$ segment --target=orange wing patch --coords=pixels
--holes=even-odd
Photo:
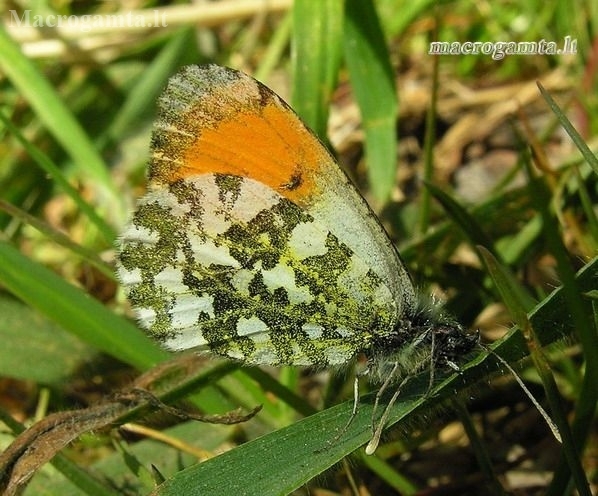
[[[223,120],[214,127],[203,130],[197,141],[185,151],[184,160],[188,167],[184,172],[189,174],[218,173],[249,177],[270,187],[286,198],[298,204],[304,203],[306,198],[318,193],[315,189],[314,176],[320,173],[320,165],[325,161],[330,159],[327,154],[322,153],[320,143],[295,119],[289,119],[289,110],[282,108],[271,101],[261,109],[243,108],[229,120]]]
[[[316,179],[333,160],[321,143],[303,124],[294,112],[269,89],[252,80],[250,88],[244,80],[232,80],[214,90],[210,89],[195,94],[194,100],[185,102],[188,107],[182,117],[179,113],[176,124],[168,122],[168,115],[160,116],[165,123],[159,139],[155,141],[151,177],[167,183],[197,175],[218,173],[251,178],[268,186],[297,205],[305,205],[320,194]],[[262,97],[257,105],[255,98],[250,101],[245,100],[247,94],[258,94]]]

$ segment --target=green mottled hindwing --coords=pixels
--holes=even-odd
[[[252,179],[229,175],[204,174],[157,187],[140,200],[136,213],[121,238],[119,274],[142,325],[156,338],[172,349],[197,348],[256,364],[328,365],[344,363],[357,353],[369,349],[375,339],[390,335],[400,318],[395,299],[380,277],[330,231],[308,213],[266,186]]]

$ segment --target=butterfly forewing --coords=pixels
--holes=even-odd
[[[370,347],[374,338],[390,334],[408,309],[414,306],[413,284],[390,241],[370,209],[323,146],[278,95],[241,72],[215,66],[191,66],[172,79],[160,100],[159,117],[153,134],[149,192],[140,203],[120,242],[120,275],[142,325],[171,349],[198,347],[251,363],[313,365],[340,364]]]

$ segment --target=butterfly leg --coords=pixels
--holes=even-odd
[[[379,444],[382,432],[388,419],[392,407],[398,398],[403,387],[411,377],[407,376],[402,380],[385,409],[379,422],[374,430],[374,425],[372,425],[373,430],[373,434],[371,439],[366,447],[365,452],[368,455],[374,454]],[[379,397],[380,390],[376,397],[376,401],[374,407],[374,412],[375,412]],[[390,381],[388,379],[383,386],[387,386]],[[393,369],[393,374],[398,365],[398,363]]]
[[[356,372],[355,376],[353,389],[354,395],[354,400],[351,414],[347,422],[344,426],[340,431],[332,440],[328,441],[327,446],[333,445],[347,432],[353,421],[357,415],[358,410],[359,406],[359,379],[369,373],[369,368],[365,368],[363,371]]]
[[[430,359],[430,367],[429,382],[427,390],[424,397],[428,397],[432,389],[434,384],[435,368],[435,362],[434,358],[435,354],[435,334],[432,330],[431,336]]]
[[[376,395],[374,404],[372,412],[372,419],[371,424],[372,432],[373,436],[376,430],[375,425],[375,419],[378,406],[381,398],[387,388],[392,381],[396,373],[399,368],[399,363],[394,361],[393,367],[391,371],[388,375],[386,379],[381,386]]]

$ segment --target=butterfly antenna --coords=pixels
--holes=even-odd
[[[510,364],[498,354],[491,349],[479,343],[479,346],[487,352],[495,357],[501,364],[505,366],[514,377],[517,382],[544,419],[554,436],[559,443],[562,443],[562,438],[557,426],[544,409],[535,398],[518,374]]]

